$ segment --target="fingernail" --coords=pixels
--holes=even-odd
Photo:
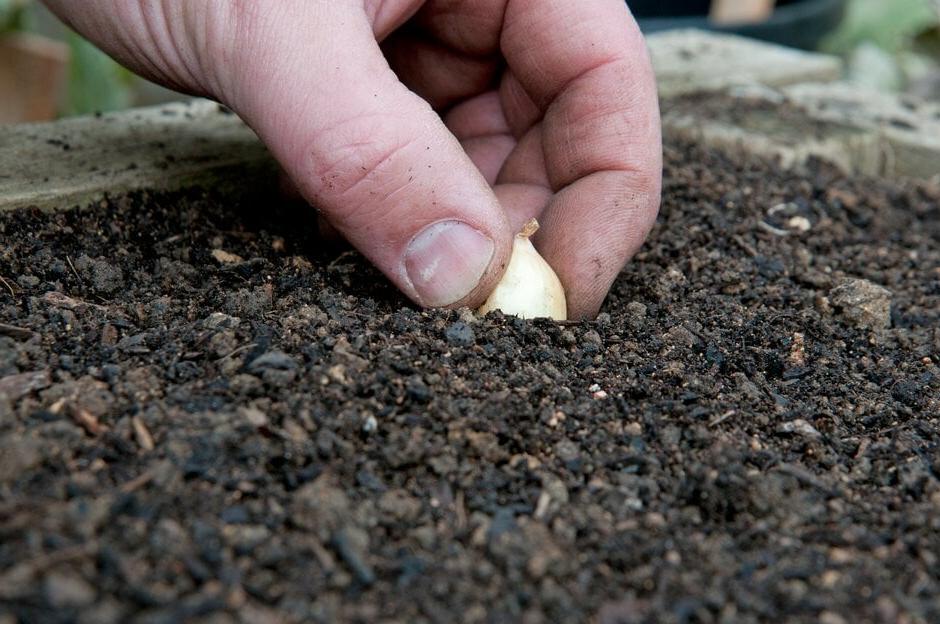
[[[466,297],[479,283],[492,258],[495,246],[491,239],[473,227],[461,221],[445,221],[429,225],[412,240],[404,254],[404,267],[421,303],[429,307],[439,307],[452,304]]]

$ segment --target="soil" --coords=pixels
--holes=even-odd
[[[940,188],[843,177],[818,162],[801,174],[676,143],[667,149],[663,210],[645,250],[623,271],[597,321],[566,324],[413,308],[356,255],[321,243],[305,210],[248,196],[233,204],[205,192],[119,197],[90,208],[45,212],[26,210],[0,214],[0,622],[545,622],[940,622]]]

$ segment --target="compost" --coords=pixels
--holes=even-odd
[[[459,311],[420,311],[406,301],[356,254],[319,240],[310,210],[248,192],[236,201],[202,190],[115,197],[90,207],[0,214],[0,622],[526,622],[643,622],[940,621],[940,187],[845,176],[818,162],[799,173],[674,142],[666,152],[663,208],[647,246],[621,273],[597,321],[562,324]]]

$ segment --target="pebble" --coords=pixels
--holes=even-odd
[[[240,555],[247,555],[270,538],[271,534],[270,530],[263,526],[257,525],[229,525],[222,528],[222,534],[227,543],[231,544]]]
[[[226,329],[234,329],[240,324],[241,320],[240,318],[231,316],[220,312],[216,312],[211,314],[202,321],[203,326],[207,329],[213,330]]]
[[[272,296],[269,283],[264,286],[256,287],[250,290],[243,288],[227,294],[224,300],[224,308],[233,316],[254,319],[260,319],[268,308],[272,305]]]
[[[301,487],[295,494],[291,513],[291,520],[300,527],[317,532],[323,538],[333,533],[348,521],[350,512],[350,502],[345,492],[332,484],[328,477],[322,476],[316,480]]]
[[[145,354],[151,352],[146,343],[147,335],[148,334],[142,333],[125,337],[116,343],[116,347],[122,352],[130,354]]]
[[[687,348],[691,348],[701,344],[701,340],[687,328],[681,325],[676,325],[669,329],[663,336],[667,343],[676,346],[683,346]]]
[[[397,520],[403,520],[412,521],[420,515],[422,506],[420,501],[403,490],[399,489],[395,489],[387,491],[380,496],[378,503],[378,507],[380,511],[391,516]]]
[[[654,290],[660,299],[667,300],[677,296],[679,292],[683,290],[688,281],[684,274],[677,267],[671,267],[661,275],[654,286]]]
[[[226,524],[247,524],[250,520],[250,515],[246,507],[242,505],[234,505],[224,509],[220,515],[221,521]]]
[[[626,311],[626,319],[629,325],[634,329],[640,329],[645,323],[648,311],[647,306],[642,303],[634,301],[627,304],[625,311]]]
[[[244,260],[241,256],[221,249],[213,249],[211,254],[215,260],[222,264],[235,264],[243,262]]]
[[[294,370],[298,366],[295,360],[290,356],[280,351],[269,351],[252,360],[247,369],[253,373],[257,373],[262,372],[266,369],[287,370]]]
[[[476,342],[476,337],[472,328],[465,322],[459,321],[449,325],[445,331],[445,337],[449,345],[464,347],[472,346]]]
[[[44,583],[44,593],[51,606],[58,609],[63,609],[84,607],[94,603],[96,596],[95,589],[84,579],[74,574],[53,572],[46,577]]]
[[[409,398],[414,401],[420,403],[425,403],[431,400],[432,394],[431,390],[419,376],[413,376],[406,382],[406,391]]]
[[[803,233],[808,231],[812,228],[812,224],[809,219],[804,216],[795,216],[790,218],[787,222],[788,227],[792,230]]]
[[[34,391],[48,387],[51,383],[50,373],[44,370],[42,371],[30,372],[15,374],[0,378],[0,394],[4,395],[11,401],[15,401],[24,396]]]
[[[643,433],[643,426],[638,422],[633,421],[625,424],[624,429],[624,434],[633,437],[640,437]]]
[[[337,553],[361,584],[368,586],[376,582],[376,575],[366,559],[369,546],[369,535],[362,529],[352,526],[346,526],[336,532],[333,537],[331,543]]]
[[[22,275],[16,280],[20,285],[27,289],[34,288],[40,284],[41,280],[35,276],[29,275]]]
[[[778,426],[777,431],[780,433],[788,433],[795,434],[812,439],[821,439],[823,436],[814,426],[804,419],[797,418],[791,421],[785,422]]]
[[[125,613],[125,607],[113,599],[108,598],[103,600],[84,611],[78,617],[77,624],[117,624],[127,621],[127,617]]]
[[[13,411],[11,402],[5,394],[0,393],[0,430],[13,426],[16,419],[14,411]]]
[[[848,620],[833,611],[823,611],[819,616],[819,620],[820,624],[847,624]]]
[[[592,344],[600,347],[603,343],[602,339],[598,332],[592,329],[585,332],[582,338],[583,342],[587,344]]]
[[[576,460],[580,457],[581,450],[579,445],[568,439],[563,439],[556,443],[554,447],[554,453],[558,458],[564,462]]]
[[[238,408],[237,412],[239,416],[252,426],[258,428],[266,427],[269,423],[268,415],[254,406],[243,406]]]
[[[40,443],[36,440],[16,435],[9,435],[0,439],[0,483],[16,480],[26,472],[41,463],[42,457],[40,450]]]
[[[487,542],[491,544],[504,534],[519,529],[515,519],[515,514],[511,508],[505,507],[500,507],[493,516],[486,532],[486,536]]]
[[[840,313],[843,318],[851,324],[859,328],[882,329],[890,326],[890,310],[892,293],[885,288],[864,279],[849,278],[841,281],[837,286],[830,291],[829,298],[830,302]]]
[[[543,520],[556,513],[569,502],[569,494],[567,488],[562,480],[556,476],[551,474],[546,474],[542,476],[542,489],[539,495],[533,517],[538,520]]]
[[[120,268],[104,260],[94,259],[82,254],[74,263],[77,271],[81,274],[83,278],[88,280],[93,288],[100,294],[112,294],[124,288],[124,275]]]

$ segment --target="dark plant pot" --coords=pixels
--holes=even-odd
[[[734,25],[715,25],[708,20],[708,11],[712,0],[626,0],[645,34],[681,28],[698,28],[730,33],[803,49],[816,49],[821,40],[838,26],[844,14],[846,0],[778,0],[776,9],[770,19],[763,23]]]

